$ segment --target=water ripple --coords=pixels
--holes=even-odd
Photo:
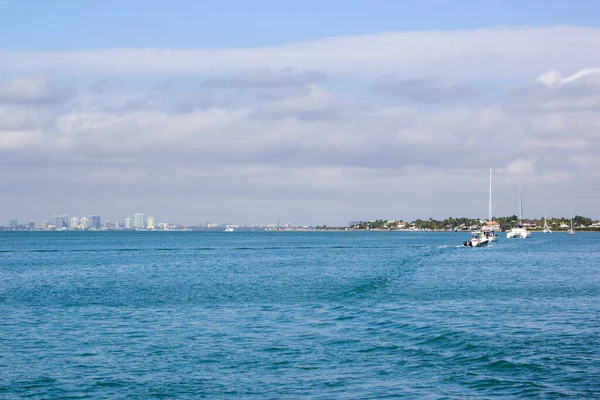
[[[256,233],[225,235],[192,232],[154,235],[62,232],[43,234],[0,233],[0,398],[73,398],[366,398],[596,398],[600,397],[600,268],[600,235],[580,234],[566,242],[564,236],[534,237],[529,241],[501,241],[483,251],[455,247],[465,239],[459,234],[365,233],[295,233],[280,235]]]

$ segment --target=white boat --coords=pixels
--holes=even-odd
[[[575,233],[575,231],[573,229],[573,217],[572,210],[571,210],[570,227],[568,231],[566,232],[570,235],[576,234]]]
[[[491,240],[489,236],[485,232],[481,231],[474,231],[476,232],[472,232],[472,236],[470,240],[464,242],[463,244],[464,246],[473,247],[480,247],[487,246]]]
[[[234,230],[234,228],[232,227],[227,226],[225,229],[225,232],[233,232]]]
[[[488,226],[482,227],[482,230],[487,237],[488,237],[490,242],[497,241],[498,235],[493,231],[493,227],[494,223],[493,224],[492,207],[492,167],[490,167],[489,188],[489,203],[488,210],[489,208],[488,221]]]
[[[552,233],[551,229],[549,228],[547,224],[546,214],[545,212],[544,221],[543,233]]]
[[[530,232],[523,226],[522,205],[523,205],[521,187],[521,181],[519,181],[519,224],[517,228],[511,228],[507,233],[507,238],[530,238]]]

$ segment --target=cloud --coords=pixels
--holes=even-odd
[[[356,116],[356,113],[363,109],[359,104],[327,90],[317,85],[308,85],[308,92],[294,96],[289,93],[275,101],[257,107],[251,112],[250,117],[265,120],[269,120],[287,118],[291,118],[309,121],[332,120],[346,120],[351,119]]]
[[[595,43],[600,42],[599,29],[564,27],[528,28],[524,27],[450,32],[396,32],[320,40],[268,48],[211,50],[117,49],[48,53],[1,52],[0,71],[16,77],[0,84],[0,168],[12,172],[0,175],[4,210],[24,210],[24,198],[44,198],[44,205],[35,209],[39,214],[72,213],[64,208],[104,213],[109,220],[124,217],[124,205],[174,221],[193,223],[209,219],[243,222],[269,221],[275,215],[300,223],[344,223],[347,219],[441,217],[452,215],[487,216],[487,167],[494,166],[494,200],[498,214],[512,214],[517,180],[522,178],[527,189],[528,211],[551,199],[558,215],[568,193],[581,193],[579,210],[595,213],[600,184],[595,161],[600,150],[597,66],[600,60]],[[54,69],[54,75],[16,75],[31,71]],[[26,215],[39,221],[49,216]]]
[[[41,107],[29,106],[27,107],[16,107],[4,108],[0,107],[0,132],[4,131],[43,130],[50,130],[54,124],[59,113],[54,109]]]
[[[562,79],[560,72],[554,71],[549,71],[539,76],[536,81],[514,87],[508,92],[509,101],[516,108],[524,108],[538,110],[546,110],[578,112],[585,110],[595,110],[600,108],[600,68],[586,68]]]
[[[149,49],[129,48],[58,52],[0,51],[0,72],[61,70],[82,73],[133,74],[147,73],[156,74],[221,74],[227,71],[234,73],[241,70],[284,70],[291,67],[296,71],[318,71],[330,75],[342,75],[378,76],[388,74],[403,76],[448,76],[458,79],[498,79],[531,76],[549,69],[573,71],[600,64],[600,54],[596,45],[600,42],[600,29],[588,27],[552,26],[548,27],[510,27],[487,29],[444,31],[410,31],[328,38],[273,47],[222,49]],[[238,77],[252,81],[258,78]]]
[[[61,103],[66,101],[74,96],[76,92],[74,86],[66,82],[59,80],[49,73],[45,75],[41,75],[22,77],[18,77],[5,82],[0,82],[0,103],[17,104],[46,104]]]
[[[538,81],[543,83],[550,87],[565,84],[571,83],[578,80],[587,80],[588,78],[592,78],[592,82],[600,82],[600,68],[586,68],[571,75],[562,79],[560,71],[553,70],[545,73],[538,77]]]
[[[530,175],[534,173],[534,168],[533,164],[530,160],[526,160],[519,158],[514,161],[501,170],[503,172],[510,175],[515,175],[519,176]]]
[[[224,88],[276,88],[285,87],[304,86],[325,81],[327,79],[327,75],[321,72],[315,71],[298,72],[290,68],[286,68],[279,70],[269,70],[265,69],[251,70],[245,70],[238,72],[227,78],[214,77],[206,80],[205,85],[209,87]]]
[[[387,76],[376,79],[373,86],[375,91],[383,94],[416,102],[430,103],[454,101],[459,102],[477,98],[481,94],[481,90],[473,84],[446,79],[424,78],[402,79],[395,76]]]
[[[202,85],[203,88],[215,90],[227,90],[238,91],[237,96],[246,96],[252,99],[263,101],[273,101],[280,100],[285,98],[306,96],[310,94],[311,88],[321,83],[325,83],[329,77],[325,74],[318,71],[296,71],[291,68],[286,68],[279,70],[269,70],[265,69],[251,70],[242,70],[228,77],[218,76],[209,77]]]

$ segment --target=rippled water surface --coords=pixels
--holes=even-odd
[[[527,240],[502,238],[487,249],[457,247],[469,234],[442,233],[352,232],[326,233],[81,232],[15,233],[0,233],[0,397],[81,398],[169,397],[188,398],[413,398],[566,397],[589,398],[600,396],[600,234],[535,233]]]

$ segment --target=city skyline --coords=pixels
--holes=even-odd
[[[12,218],[42,220],[62,209],[80,216],[93,209],[113,221],[135,210],[149,210],[165,219],[186,225],[208,220],[250,222],[283,219],[304,224],[341,225],[352,219],[370,220],[392,216],[442,218],[449,215],[486,216],[488,167],[494,167],[494,207],[499,216],[517,212],[517,181],[522,180],[526,215],[577,213],[600,219],[600,169],[598,136],[600,75],[600,24],[594,17],[600,10],[600,2],[581,0],[576,8],[570,2],[478,2],[471,0],[451,4],[430,0],[419,2],[308,2],[296,5],[262,1],[252,4],[206,4],[185,0],[174,6],[164,3],[133,1],[71,4],[58,14],[56,5],[40,3],[32,13],[29,2],[14,1],[0,7],[0,221]]]

